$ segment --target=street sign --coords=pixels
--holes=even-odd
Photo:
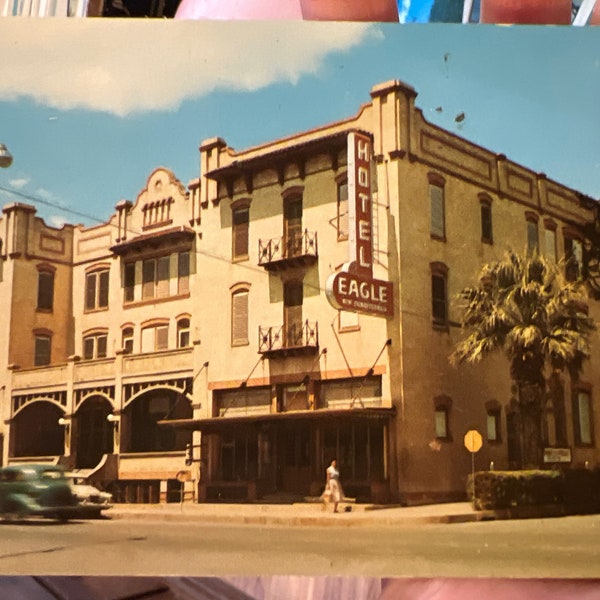
[[[476,430],[469,430],[464,437],[464,444],[466,448],[469,452],[474,453],[478,452],[481,448],[483,443],[482,435]]]

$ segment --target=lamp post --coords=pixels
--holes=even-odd
[[[0,168],[6,168],[10,167],[13,161],[13,157],[5,145],[0,143]]]

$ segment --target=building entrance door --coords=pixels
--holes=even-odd
[[[285,252],[286,258],[290,258],[302,255],[303,246],[302,225],[302,197],[295,197],[286,200],[284,207],[284,234]]]
[[[311,433],[308,423],[300,423],[283,426],[279,433],[279,444],[280,476],[279,487],[282,492],[306,495],[309,494],[311,479],[311,460],[313,454],[311,450]]]
[[[77,413],[77,428],[78,432],[76,446],[76,468],[93,468],[98,464],[104,454],[109,454],[113,452],[113,425],[106,419],[111,410],[109,403],[101,397],[94,397],[86,400]]]

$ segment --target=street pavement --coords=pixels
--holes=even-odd
[[[209,524],[247,524],[293,526],[377,526],[398,524],[461,523],[502,518],[507,518],[498,512],[490,511],[475,511],[470,503],[465,502],[421,505],[423,506],[386,506],[366,504],[340,503],[339,513],[334,513],[330,505],[326,511],[321,503],[308,502],[291,504],[225,503],[187,503],[141,504],[118,504],[103,513],[107,518],[118,519],[138,519],[168,521],[191,521]]]

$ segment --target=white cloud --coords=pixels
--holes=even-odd
[[[199,97],[217,89],[252,90],[278,82],[296,82],[304,75],[317,72],[328,54],[351,48],[377,32],[377,26],[357,23],[257,22],[208,22],[149,20],[101,20],[10,19],[10,25],[0,22],[0,55],[4,58],[0,82],[0,100],[13,100],[25,96],[56,109],[88,109],[112,113],[121,116],[153,110],[174,110],[187,98]]]
[[[58,228],[62,228],[66,222],[66,220],[64,217],[56,215],[51,215],[48,219],[49,224],[53,227]]]
[[[17,189],[21,189],[25,187],[29,182],[29,179],[25,178],[15,178],[17,179],[13,179],[9,180],[9,185],[13,188]]]

